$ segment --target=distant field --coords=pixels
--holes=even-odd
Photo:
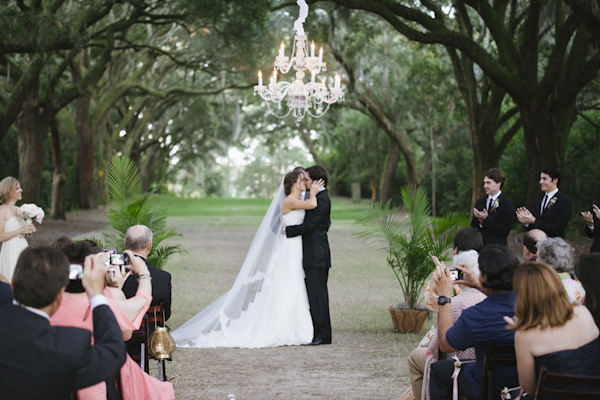
[[[235,215],[252,216],[263,216],[268,208],[272,199],[258,198],[249,199],[227,198],[208,198],[196,199],[182,198],[164,195],[155,195],[151,197],[151,203],[165,208],[169,217],[186,216],[231,216]],[[354,220],[360,217],[370,203],[369,199],[357,204],[352,202],[346,198],[332,198],[332,214],[331,216],[333,220]]]

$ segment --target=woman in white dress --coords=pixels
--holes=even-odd
[[[241,269],[231,289],[213,303],[172,333],[178,347],[195,348],[229,347],[256,348],[306,344],[312,341],[313,329],[304,279],[305,275],[302,265],[302,237],[288,238],[282,235],[282,224],[295,225],[302,223],[306,209],[315,209],[317,204],[316,195],[323,186],[323,182],[314,182],[310,189],[310,198],[303,202],[300,197],[305,188],[302,171],[295,171],[287,174],[257,232]]]
[[[0,183],[0,199],[2,203],[0,206],[0,241],[2,245],[0,252],[0,273],[6,277],[10,283],[13,272],[20,254],[28,245],[24,235],[33,233],[36,230],[34,226],[26,224],[19,209],[14,203],[22,199],[22,190],[18,180],[12,177],[6,177]]]

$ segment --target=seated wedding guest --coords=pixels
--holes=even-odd
[[[438,355],[439,351],[437,333],[437,328],[435,325],[431,331],[431,339],[428,348],[418,347],[409,355],[408,360],[411,384],[415,400],[425,399],[429,399],[429,377],[431,364],[438,361]],[[462,292],[451,299],[451,311],[453,324],[459,318],[463,310],[481,302],[487,297],[477,289],[461,284]],[[461,252],[453,257],[453,265],[458,265],[463,264],[467,265],[478,278],[479,274],[478,261],[478,253],[473,250]],[[443,354],[442,359],[452,359],[455,355],[460,359],[475,359],[475,348],[469,348],[464,351],[459,351],[455,353]],[[433,275],[432,280],[437,281],[440,274],[436,270]],[[434,256],[434,261],[436,265],[441,267],[440,261]],[[436,287],[435,283],[432,287]]]
[[[575,269],[576,274],[582,285],[585,291],[585,298],[583,303],[591,313],[597,326],[600,327],[600,253],[592,253],[590,254],[581,256],[578,264]]]
[[[68,245],[71,244],[75,243],[70,237],[66,236],[63,235],[52,240],[51,245],[51,247],[61,252],[63,248]]]
[[[548,238],[545,232],[541,230],[537,229],[533,229],[525,234],[523,238],[523,257],[524,261],[537,261],[537,246],[539,242],[543,239]]]
[[[590,249],[590,253],[600,253],[600,234],[597,234],[597,230],[600,225],[600,203],[594,203],[589,211],[581,213],[586,223],[585,234],[590,238],[595,238]]]
[[[542,367],[546,367],[548,371],[553,372],[594,376],[600,376],[600,364],[598,360],[600,349],[599,331],[590,312],[586,307],[578,305],[573,306],[569,300],[558,276],[552,267],[540,262],[526,262],[519,267],[514,276],[513,284],[516,300],[514,314],[514,323],[509,326],[515,333],[515,348],[520,386],[533,399],[536,389],[536,380]],[[552,384],[553,388],[570,389],[569,385],[559,385]]]
[[[122,331],[124,340],[130,339],[132,330],[138,329],[150,304],[151,283],[146,265],[142,260],[137,258],[130,252],[126,251],[131,260],[130,269],[141,277],[137,295],[127,300],[121,291],[114,287],[105,287],[104,292]],[[121,370],[121,384],[123,392],[123,399],[127,400],[148,399],[174,399],[174,393],[172,385],[168,382],[162,382],[147,374],[128,356]],[[50,319],[51,325],[75,326],[94,331],[94,328],[85,317],[89,305],[77,290],[77,281],[71,281],[64,296],[60,310]],[[109,399],[116,395],[114,380],[106,385],[101,384],[78,391],[79,399],[84,400],[105,399],[108,395]],[[82,241],[65,247],[63,251],[69,256],[72,262],[76,262],[94,249],[98,251],[99,247],[93,247],[89,241]],[[124,268],[119,269],[115,275],[108,275],[123,279],[126,274]]]
[[[14,304],[0,307],[0,342],[4,346],[0,356],[0,397],[8,399],[69,399],[72,391],[95,384],[115,375],[125,360],[126,352],[119,327],[103,293],[104,279],[107,269],[101,256],[89,256],[84,261],[82,284],[89,298],[88,307],[89,318],[98,329],[93,334],[88,330],[66,327],[51,326],[48,320],[58,309],[69,279],[69,263],[65,256],[48,246],[24,249],[19,258],[13,276]]]
[[[482,249],[478,261],[480,273],[479,277],[466,265],[454,266],[464,273],[464,279],[455,282],[482,290],[488,297],[480,303],[464,310],[456,322],[452,321],[451,309],[452,283],[450,271],[441,265],[437,265],[439,274],[436,291],[440,297],[440,305],[438,321],[438,339],[440,351],[448,353],[475,347],[475,362],[465,363],[458,377],[458,394],[469,399],[480,399],[484,357],[486,352],[486,342],[491,341],[501,345],[514,345],[514,332],[507,330],[503,317],[514,313],[515,298],[512,289],[513,275],[519,264],[514,254],[506,247],[498,245],[489,245]],[[432,364],[430,378],[430,397],[435,400],[452,398],[453,382],[454,360],[441,360]],[[513,365],[494,369],[494,398],[500,398],[500,392],[504,386],[511,387],[518,386],[517,370]]]
[[[579,305],[581,300],[585,295],[585,291],[580,282],[574,279],[572,272],[574,269],[574,250],[563,238],[546,238],[538,244],[538,261],[548,264],[556,270],[571,302],[578,302]]]
[[[475,250],[478,254],[483,247],[483,237],[479,231],[472,227],[468,226],[460,229],[455,235],[453,243],[453,255],[459,254],[465,251]],[[426,306],[430,312],[438,312],[438,305],[437,301],[438,297],[435,292],[435,285],[432,280],[430,280],[424,293],[425,303]],[[461,288],[456,284],[454,288],[458,295],[460,292]]]
[[[153,233],[148,227],[142,225],[131,226],[127,231],[124,241],[125,247],[133,253],[137,257],[141,258],[146,264],[149,270],[152,281],[152,306],[163,303],[165,314],[165,320],[169,319],[171,312],[171,274],[168,272],[155,267],[148,263],[147,257],[152,248]],[[138,283],[136,274],[132,274],[125,282],[123,286],[123,291],[127,298],[134,296],[136,292]]]
[[[152,307],[162,303],[165,315],[165,321],[169,319],[171,312],[171,274],[168,272],[155,267],[148,263],[147,258],[152,248],[153,233],[149,228],[143,225],[137,225],[129,228],[126,233],[124,241],[125,247],[134,253],[135,256],[143,260],[149,269],[152,280]],[[132,274],[125,282],[122,289],[128,299],[136,293],[138,283],[136,274]],[[133,338],[125,344],[130,355],[140,355],[141,338]],[[155,329],[152,325],[151,329]]]

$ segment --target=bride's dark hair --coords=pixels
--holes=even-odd
[[[298,177],[303,173],[300,171],[294,171],[287,173],[284,179],[284,194],[289,195],[293,186],[297,181]]]

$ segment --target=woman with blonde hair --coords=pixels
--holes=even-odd
[[[0,199],[2,204],[0,206],[0,241],[3,247],[0,251],[0,273],[4,275],[10,282],[18,259],[21,253],[29,245],[23,235],[34,233],[36,229],[34,226],[26,224],[19,209],[14,203],[22,199],[22,191],[19,181],[13,177],[8,176],[0,181]]]
[[[542,367],[552,372],[600,376],[600,365],[597,358],[600,351],[599,331],[589,310],[581,305],[572,305],[557,273],[551,266],[540,262],[526,262],[519,267],[514,276],[513,287],[516,297],[514,322],[508,327],[515,331],[515,347],[520,387],[531,396],[535,395],[536,387],[536,379]]]

